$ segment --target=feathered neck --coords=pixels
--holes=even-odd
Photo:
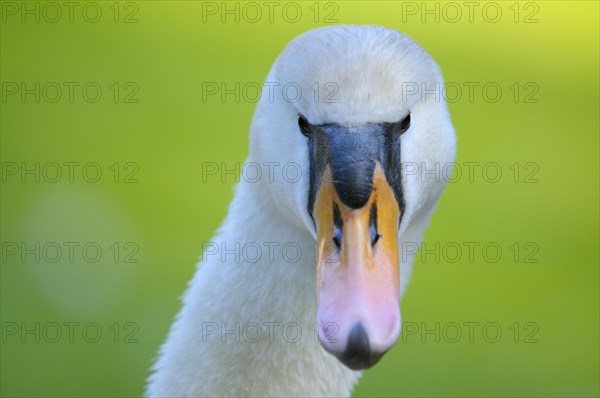
[[[348,396],[360,373],[351,371],[323,349],[316,338],[316,276],[314,240],[308,232],[290,224],[278,210],[269,194],[247,182],[241,182],[238,186],[225,221],[212,242],[219,252],[203,258],[184,298],[184,306],[173,326],[149,386],[149,395],[190,396]],[[261,254],[256,260],[255,249],[261,248]],[[300,247],[301,255],[294,253]]]

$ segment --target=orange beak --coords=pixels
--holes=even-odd
[[[387,180],[381,166],[377,164],[374,172],[373,187],[370,197],[363,207],[356,209],[347,208],[339,198],[332,181],[331,170],[327,168],[316,196],[313,212],[317,226],[318,244],[317,273],[317,287],[319,339],[323,347],[350,368],[356,370],[368,368],[375,364],[385,352],[391,348],[400,334],[401,322],[399,303],[399,281],[398,240],[397,235],[400,211],[394,192]]]

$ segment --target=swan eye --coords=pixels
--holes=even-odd
[[[398,132],[401,134],[405,132],[410,128],[411,122],[411,116],[409,112],[399,123],[398,130]]]
[[[308,137],[311,133],[311,125],[303,115],[299,114],[298,119],[298,125],[302,134]]]

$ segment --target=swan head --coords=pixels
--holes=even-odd
[[[395,343],[401,331],[400,300],[400,243],[412,228],[425,224],[445,186],[443,178],[431,175],[431,170],[452,163],[455,153],[455,135],[445,103],[439,94],[443,83],[439,68],[433,59],[413,40],[394,30],[373,26],[335,26],[312,30],[296,38],[282,52],[271,69],[252,123],[250,160],[261,163],[274,162],[283,167],[294,165],[296,179],[274,172],[274,179],[263,186],[288,222],[305,231],[317,241],[316,281],[319,339],[323,347],[348,367],[355,370],[370,368]]]

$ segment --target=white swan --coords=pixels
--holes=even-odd
[[[412,257],[401,251],[405,242],[419,242],[445,184],[442,177],[430,175],[436,163],[442,166],[454,161],[455,137],[445,102],[431,90],[440,90],[443,83],[438,66],[416,42],[396,31],[376,26],[335,26],[308,31],[291,42],[274,63],[251,124],[249,162],[262,167],[262,178],[242,180],[238,185],[226,219],[203,258],[183,300],[184,304],[161,350],[145,393],[150,396],[349,396],[362,370],[371,366],[395,343],[400,331],[399,299],[411,274]],[[300,98],[291,87],[302,89]]]

